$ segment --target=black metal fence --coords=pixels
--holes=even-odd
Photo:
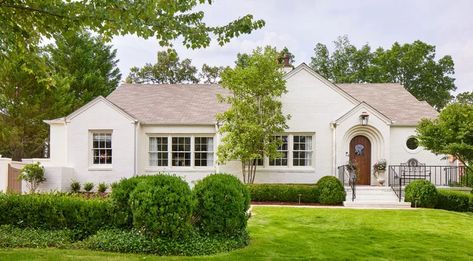
[[[411,182],[415,180],[423,179],[428,180],[433,184],[437,186],[447,186],[454,187],[473,186],[473,173],[469,173],[464,166],[447,166],[421,165],[417,166],[399,165],[389,165],[388,170],[388,183],[401,201],[403,188]]]

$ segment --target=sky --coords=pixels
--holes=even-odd
[[[203,63],[220,66],[233,65],[237,54],[250,52],[258,46],[270,45],[279,48],[287,47],[295,56],[295,66],[305,61],[308,65],[314,53],[313,49],[318,42],[325,44],[332,50],[334,41],[340,36],[346,35],[357,48],[367,43],[374,49],[380,47],[389,48],[394,42],[411,43],[417,39],[436,46],[437,59],[445,55],[451,55],[455,63],[456,92],[473,91],[473,1],[469,0],[462,1],[410,0],[377,1],[371,0],[335,0],[329,1],[305,0],[213,0],[213,4],[197,7],[205,11],[205,22],[211,25],[222,25],[246,14],[251,14],[257,19],[264,19],[266,24],[263,28],[237,38],[223,46],[213,43],[205,49],[190,50],[183,47],[178,39],[173,45],[181,58],[190,58],[199,69]],[[112,43],[117,50],[118,65],[124,79],[128,74],[132,66],[142,66],[146,63],[155,63],[157,50],[163,50],[155,39],[142,39],[135,36],[114,37]]]

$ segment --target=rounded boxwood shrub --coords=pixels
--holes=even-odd
[[[195,213],[196,224],[200,231],[207,234],[212,234],[231,235],[239,232],[245,230],[248,218],[247,213],[250,203],[250,195],[247,187],[241,183],[239,179],[232,175],[228,174],[212,174],[197,183],[193,191],[197,202]]]
[[[411,182],[406,186],[405,191],[405,202],[411,202],[411,206],[424,207],[429,208],[433,208],[436,206],[438,198],[438,192],[436,188],[430,181],[424,180],[416,180]]]
[[[176,238],[185,237],[191,227],[191,220],[194,203],[192,192],[186,182],[179,177],[160,174],[162,175],[154,175],[140,181],[131,194],[129,201],[133,217],[133,226],[138,229],[143,231],[149,235]]]
[[[133,221],[131,208],[129,204],[130,195],[135,189],[139,182],[148,179],[153,176],[136,176],[134,177],[121,179],[120,181],[111,185],[112,192],[110,197],[115,206],[117,211],[115,213],[117,221],[123,226],[127,227],[131,227]]]
[[[332,176],[324,176],[317,182],[317,186],[319,190],[319,202],[324,205],[338,205],[342,204],[346,197],[346,193],[342,183],[336,177]]]

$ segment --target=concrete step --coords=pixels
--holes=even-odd
[[[344,204],[345,207],[352,208],[374,209],[407,209],[411,208],[411,204],[408,202],[403,202],[381,201],[358,201],[354,200],[356,201],[345,201]]]
[[[387,208],[391,209],[404,208],[410,208],[410,203],[400,202],[398,198],[395,194],[390,187],[363,186],[357,186],[355,189],[356,199],[352,202],[352,191],[350,187],[346,187],[345,189],[347,192],[346,201],[344,202],[344,206],[352,208]]]

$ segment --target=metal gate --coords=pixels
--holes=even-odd
[[[8,166],[8,181],[7,192],[12,193],[21,193],[22,189],[22,183],[20,179],[18,178],[20,174],[21,170],[12,166],[10,163]]]

